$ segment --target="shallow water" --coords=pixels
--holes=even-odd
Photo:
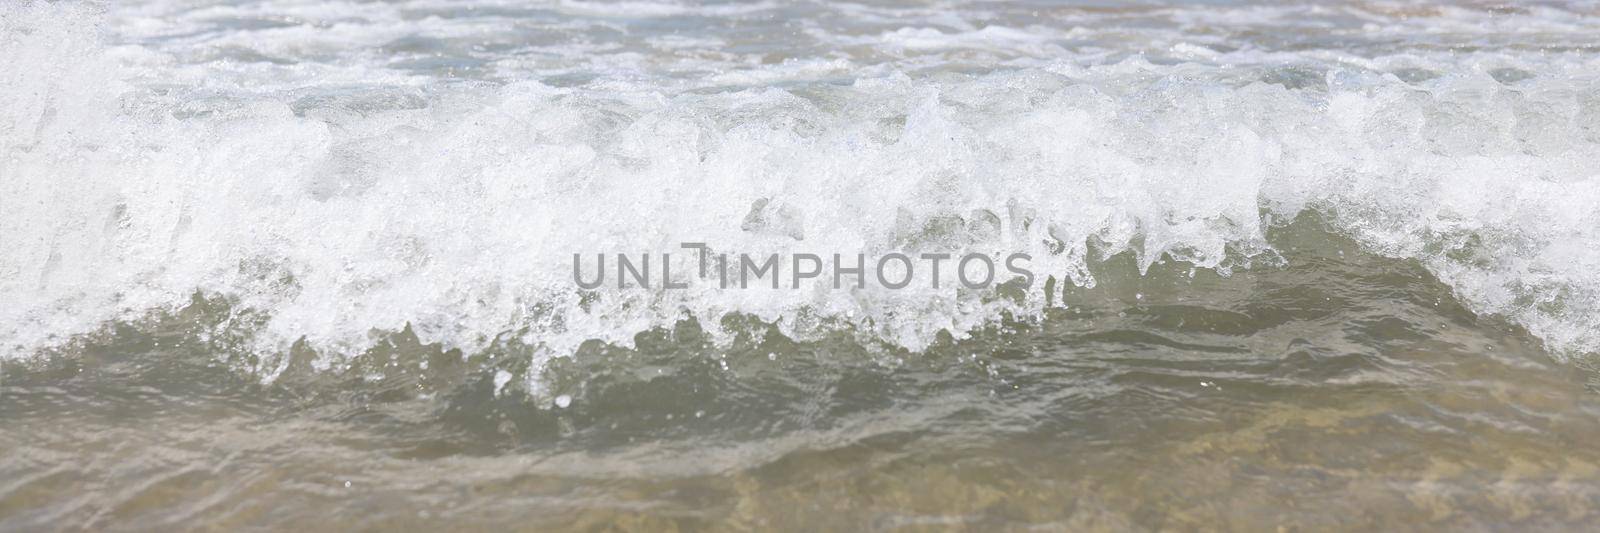
[[[1428,4],[1379,2],[854,2],[145,0],[116,2],[0,2],[0,529],[562,529],[1579,530],[1600,518],[1600,110],[1600,5],[1590,2]],[[680,252],[683,241],[748,254],[1028,254],[1035,279],[974,289],[915,276],[909,289],[829,287],[826,277],[787,288],[579,289],[572,276],[573,255]]]
[[[641,334],[634,349],[592,343],[551,370],[549,393],[570,402],[495,389],[495,370],[527,363],[514,352],[464,358],[401,333],[337,371],[294,366],[270,386],[233,371],[194,337],[196,323],[217,310],[200,302],[155,326],[127,327],[45,361],[6,364],[0,395],[0,528],[126,529],[273,527],[317,530],[470,528],[781,529],[1013,528],[1120,529],[1582,529],[1600,517],[1600,398],[1596,373],[1551,359],[1525,331],[1468,312],[1416,262],[1376,258],[1306,222],[1274,233],[1291,266],[1224,277],[1159,267],[1147,276],[1110,277],[1093,291],[1072,291],[1073,306],[1034,325],[1015,323],[917,353],[865,344],[844,337],[797,343],[754,323],[728,348],[712,347],[695,323]]]

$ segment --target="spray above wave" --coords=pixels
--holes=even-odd
[[[1512,45],[1471,53],[1413,51],[1391,57],[1170,45],[1167,57],[1072,52],[1046,27],[939,40],[927,32],[873,34],[909,49],[950,51],[866,60],[870,74],[843,80],[822,56],[726,73],[709,86],[687,81],[680,51],[663,52],[668,68],[586,74],[574,84],[569,72],[462,78],[445,66],[424,73],[337,50],[323,63],[264,62],[258,67],[181,54],[209,46],[116,33],[118,17],[71,5],[6,6],[0,64],[8,104],[0,127],[0,301],[0,332],[8,356],[23,356],[111,322],[185,306],[196,293],[225,297],[250,332],[241,349],[282,352],[301,339],[332,359],[368,348],[372,332],[411,327],[423,341],[474,351],[510,338],[559,355],[590,339],[628,344],[635,333],[692,316],[754,315],[799,338],[845,327],[916,350],[947,330],[958,337],[1003,313],[1036,314],[1049,302],[1040,283],[1011,295],[953,285],[936,287],[726,291],[706,284],[673,291],[577,287],[572,278],[572,253],[669,252],[685,241],[753,254],[866,253],[1028,254],[1033,274],[1092,285],[1091,261],[1130,252],[1141,269],[1164,259],[1227,272],[1273,254],[1264,228],[1310,209],[1377,253],[1420,261],[1479,312],[1503,315],[1544,339],[1559,354],[1582,354],[1600,342],[1600,58],[1592,51],[1520,52]],[[974,74],[964,42],[1032,43]],[[334,81],[295,78],[307,72],[329,73]],[[811,36],[848,31],[821,25]],[[526,59],[507,51],[500,65]]]

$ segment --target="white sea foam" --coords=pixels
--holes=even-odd
[[[602,290],[582,299],[571,278],[571,253],[676,251],[679,242],[705,242],[726,252],[827,254],[922,249],[1032,254],[1034,272],[1089,284],[1090,241],[1135,253],[1142,268],[1165,256],[1223,270],[1267,248],[1263,226],[1312,208],[1377,253],[1420,260],[1477,311],[1506,316],[1568,356],[1600,348],[1600,60],[1593,7],[1540,8],[1508,13],[1447,7],[1399,14],[1368,6],[1013,12],[983,3],[951,12],[875,9],[869,22],[792,13],[775,6],[703,9],[690,4],[565,2],[549,10],[430,2],[354,4],[276,1],[237,6],[148,2],[112,7],[22,2],[0,10],[0,298],[0,332],[6,356],[21,357],[112,321],[185,305],[198,290],[265,314],[248,349],[280,352],[301,338],[333,359],[366,348],[373,332],[412,327],[423,340],[474,351],[509,335],[559,356],[589,338],[629,344],[634,333],[690,316],[756,315],[799,337],[847,326],[903,346],[922,348],[942,329],[960,336],[1006,309],[1031,314],[1046,304],[1037,286],[1021,303],[957,289],[866,290]],[[775,231],[745,223],[761,200],[796,226]],[[1268,35],[1228,30],[1226,24],[1290,27]],[[1378,44],[1347,34],[1351,27],[1384,36]]]

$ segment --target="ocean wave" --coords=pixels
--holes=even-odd
[[[1074,49],[1072,31],[997,25],[857,33],[918,54],[881,58],[810,57],[708,77],[731,87],[685,82],[686,61],[729,61],[668,47],[659,58],[619,55],[630,68],[546,69],[539,75],[458,75],[475,64],[518,72],[539,54],[420,67],[362,56],[347,42],[245,52],[205,38],[126,24],[138,17],[77,4],[24,3],[0,8],[0,88],[7,103],[0,116],[0,331],[5,357],[24,357],[105,325],[191,304],[196,294],[227,299],[250,333],[233,349],[279,353],[302,341],[330,362],[371,347],[378,332],[410,328],[421,341],[472,352],[511,337],[552,358],[592,339],[627,345],[635,333],[691,317],[753,316],[798,339],[847,328],[911,350],[925,347],[944,331],[958,338],[1004,314],[1035,316],[1057,301],[1043,287],[1047,276],[1080,287],[1096,283],[1091,264],[1119,254],[1131,254],[1139,271],[1166,261],[1224,273],[1273,261],[1267,230],[1309,212],[1376,254],[1418,261],[1477,312],[1505,317],[1543,339],[1557,357],[1581,356],[1600,347],[1600,56],[1590,49],[1524,52],[1503,43],[1486,50],[1363,56],[1319,50],[1223,49],[1200,38],[1163,56],[1105,53],[1107,43]],[[922,252],[1028,254],[1040,282],[1015,294],[948,286],[728,290],[701,284],[684,290],[578,289],[572,278],[572,254],[674,252],[682,242],[705,242],[714,250],[765,254]],[[1593,18],[1551,19],[1528,43],[1545,44]],[[686,16],[680,4],[635,3],[640,18]],[[974,42],[1000,47],[981,69],[964,69]],[[359,43],[393,42],[400,37],[353,21]],[[811,37],[850,34],[844,27],[811,31]],[[1405,16],[1379,25],[1405,32]],[[749,10],[722,10],[714,16],[749,16]],[[843,37],[828,46],[865,46]]]

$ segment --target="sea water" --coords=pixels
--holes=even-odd
[[[1437,4],[1406,2],[811,2],[207,1],[19,2],[0,5],[0,529],[348,528],[1115,529],[1581,528],[1600,519],[1600,381],[1592,368],[1600,333],[1600,3]],[[1002,265],[993,284],[931,283],[922,269],[902,288],[811,279],[731,286],[694,275],[680,288],[577,284],[574,258],[674,256],[674,272],[696,271],[685,242],[734,257],[984,255]],[[1002,266],[1015,255],[1028,257],[1026,283]]]

